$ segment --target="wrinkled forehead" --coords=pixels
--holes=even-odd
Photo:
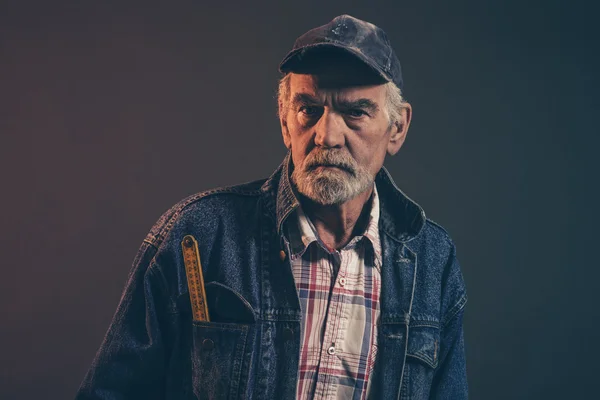
[[[307,95],[313,98],[323,101],[328,98],[333,100],[340,99],[348,100],[365,99],[369,99],[376,103],[384,102],[385,96],[385,90],[384,83],[361,79],[359,80],[336,74],[305,74],[291,73],[290,80],[290,96],[292,100],[299,95]]]

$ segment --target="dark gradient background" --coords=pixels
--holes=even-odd
[[[178,1],[168,2],[20,1],[0,3],[0,267],[0,399],[72,399],[102,339],[115,310],[135,253],[151,226],[166,209],[185,196],[206,189],[269,176],[285,155],[276,115],[277,65],[298,35],[344,12],[378,24],[386,30],[401,60],[405,78],[405,93],[415,112],[405,147],[386,163],[402,190],[424,207],[428,217],[445,226],[455,241],[470,296],[465,317],[469,382],[472,399],[598,399],[599,264],[597,239],[598,169],[594,159],[598,145],[598,36],[594,27],[598,8],[581,2],[554,1],[348,2],[340,0],[266,3]]]

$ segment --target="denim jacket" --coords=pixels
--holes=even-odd
[[[102,344],[77,394],[78,399],[294,399],[296,390],[300,344],[301,308],[290,264],[288,243],[281,227],[299,203],[289,183],[290,153],[269,179],[202,192],[184,199],[162,215],[144,240],[136,256],[117,310]],[[467,399],[467,385],[462,320],[467,296],[454,245],[445,230],[425,217],[422,208],[399,190],[384,167],[375,176],[381,208],[379,225],[383,258],[377,361],[372,374],[371,399]],[[211,322],[193,322],[182,253],[181,240],[190,233],[198,242]]]

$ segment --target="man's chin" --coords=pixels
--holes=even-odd
[[[321,206],[331,206],[338,205],[344,203],[347,199],[340,197],[330,197],[312,193],[304,194],[304,196],[311,201]]]
[[[352,197],[346,188],[339,187],[341,181],[337,180],[333,180],[324,178],[319,180],[320,181],[309,188],[304,188],[308,190],[302,192],[303,195],[312,201],[323,206],[341,204],[348,200]]]
[[[352,174],[342,168],[321,166],[300,176],[292,176],[292,181],[299,193],[308,199],[320,205],[335,205],[344,203],[359,194],[353,187],[358,182],[354,182],[355,178]]]

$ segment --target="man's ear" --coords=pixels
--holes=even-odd
[[[412,106],[406,102],[400,114],[399,120],[395,122],[391,128],[390,138],[387,147],[387,151],[389,155],[395,155],[399,150],[403,144],[405,140],[412,116]]]
[[[283,101],[279,101],[278,109],[279,111],[279,117],[281,128],[283,140],[286,147],[286,148],[290,149],[291,147],[291,139],[288,127],[286,117],[287,119],[287,114],[284,106],[282,102]]]

